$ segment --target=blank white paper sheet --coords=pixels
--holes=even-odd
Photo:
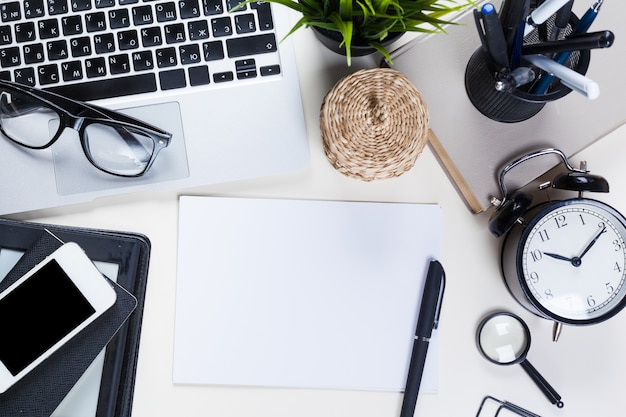
[[[433,204],[343,202],[182,196],[179,203],[179,234],[173,383],[393,391],[404,391],[422,292],[429,261],[439,257],[441,245],[441,208]],[[437,338],[434,331],[420,391],[434,393],[437,389]]]

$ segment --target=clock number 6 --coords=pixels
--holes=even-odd
[[[587,303],[589,307],[594,307],[596,305],[596,301],[594,300],[593,296],[588,296],[587,299]]]

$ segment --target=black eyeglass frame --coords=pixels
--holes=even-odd
[[[95,105],[79,101],[48,91],[25,85],[4,80],[0,80],[0,90],[15,91],[29,96],[48,107],[59,116],[59,127],[56,133],[46,144],[39,146],[28,145],[16,140],[6,133],[0,122],[0,131],[12,142],[27,148],[37,150],[45,149],[53,145],[68,127],[78,132],[83,151],[88,160],[95,168],[112,175],[123,177],[138,177],[144,175],[151,167],[160,151],[169,145],[173,134],[162,129],[127,115]],[[154,149],[144,169],[140,173],[127,175],[110,171],[96,164],[91,155],[85,134],[85,128],[91,124],[100,124],[109,126],[117,130],[124,139],[124,134],[117,129],[130,129],[139,132],[152,139],[154,143]]]

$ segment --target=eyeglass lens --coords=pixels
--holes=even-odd
[[[84,141],[85,150],[93,164],[113,174],[128,176],[141,174],[147,169],[155,149],[155,143],[153,139],[141,132],[131,128],[114,124],[92,123],[85,128],[84,135]]]
[[[117,175],[126,176],[135,176],[143,174],[148,168],[155,150],[155,142],[153,138],[139,130],[112,120],[104,120],[100,122],[90,120],[85,123],[82,139],[84,152],[93,165],[106,172]],[[60,116],[56,110],[50,107],[43,101],[18,91],[1,91],[0,96],[0,126],[4,134],[14,141],[22,145],[33,148],[43,148],[49,145],[58,133],[65,126],[60,126]]]
[[[50,108],[43,103],[26,94],[18,92],[11,92],[3,91],[0,95],[0,125],[4,134],[14,141],[25,146],[39,148],[44,147],[49,144],[55,135],[59,128],[59,114],[54,110]]]

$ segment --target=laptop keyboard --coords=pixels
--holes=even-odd
[[[177,89],[213,88],[227,84],[236,85],[265,78],[270,79],[281,72],[273,20],[269,3],[257,2],[249,4],[234,12],[229,12],[241,0],[20,0],[0,2],[0,78],[47,89],[80,100],[91,100]]]

